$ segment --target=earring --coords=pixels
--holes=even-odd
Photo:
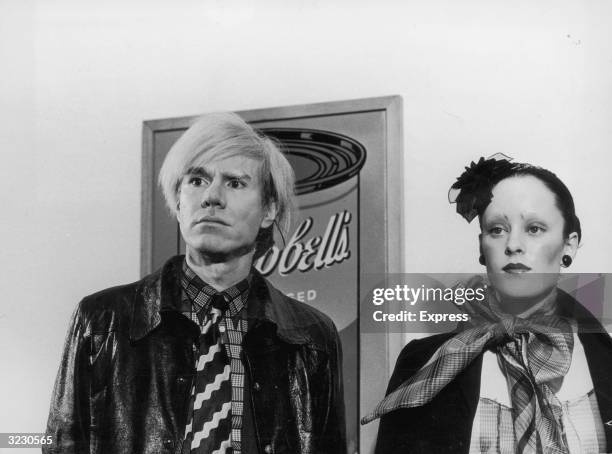
[[[572,260],[571,256],[567,255],[563,255],[562,260],[562,266],[566,268],[570,266],[571,265],[573,260]]]
[[[480,264],[484,266],[485,264],[486,266],[486,262],[484,256],[482,254],[479,256],[479,260],[478,260]]]

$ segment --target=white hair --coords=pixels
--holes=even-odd
[[[274,201],[277,209],[276,222],[281,233],[287,237],[291,225],[291,221],[295,205],[294,187],[295,179],[293,170],[287,159],[280,150],[280,144],[254,129],[235,113],[227,112],[205,114],[198,118],[170,149],[160,169],[159,181],[167,206],[175,216],[178,208],[178,199],[180,187],[183,177],[192,169],[216,159],[237,156],[248,157],[260,162],[260,176],[262,184],[262,200],[265,207]],[[257,251],[257,257],[264,252]],[[266,250],[272,245],[271,241]]]

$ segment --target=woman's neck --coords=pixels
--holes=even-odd
[[[546,315],[553,314],[556,310],[555,303],[557,296],[557,289],[555,287],[548,292],[535,298],[530,299],[526,298],[516,298],[502,297],[494,288],[491,293],[490,305],[493,312],[498,316],[511,315],[521,318],[527,318],[535,313]]]

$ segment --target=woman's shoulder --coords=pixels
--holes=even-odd
[[[455,331],[449,333],[443,333],[412,340],[403,348],[398,358],[398,363],[410,359],[416,359],[424,355],[426,360],[446,341],[456,335]]]
[[[557,289],[557,300],[556,302],[559,315],[572,319],[576,322],[578,331],[581,336],[585,334],[594,334],[599,335],[600,339],[609,345],[611,345],[607,330],[602,326],[603,309],[606,303],[588,301],[588,305],[586,301],[580,302],[573,296],[560,289]],[[587,308],[594,305],[594,308]]]
[[[456,333],[448,333],[438,334],[410,341],[402,350],[399,355],[391,378],[387,392],[390,392],[419,370],[433,355],[444,342],[453,337]]]

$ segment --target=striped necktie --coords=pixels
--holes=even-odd
[[[222,293],[216,293],[212,298],[209,313],[204,321],[199,339],[200,347],[196,378],[192,391],[191,405],[192,413],[191,420],[186,429],[185,442],[183,446],[183,454],[231,454],[231,429],[232,419],[231,406],[232,402],[231,373],[230,361],[222,343],[219,326],[228,304]]]

